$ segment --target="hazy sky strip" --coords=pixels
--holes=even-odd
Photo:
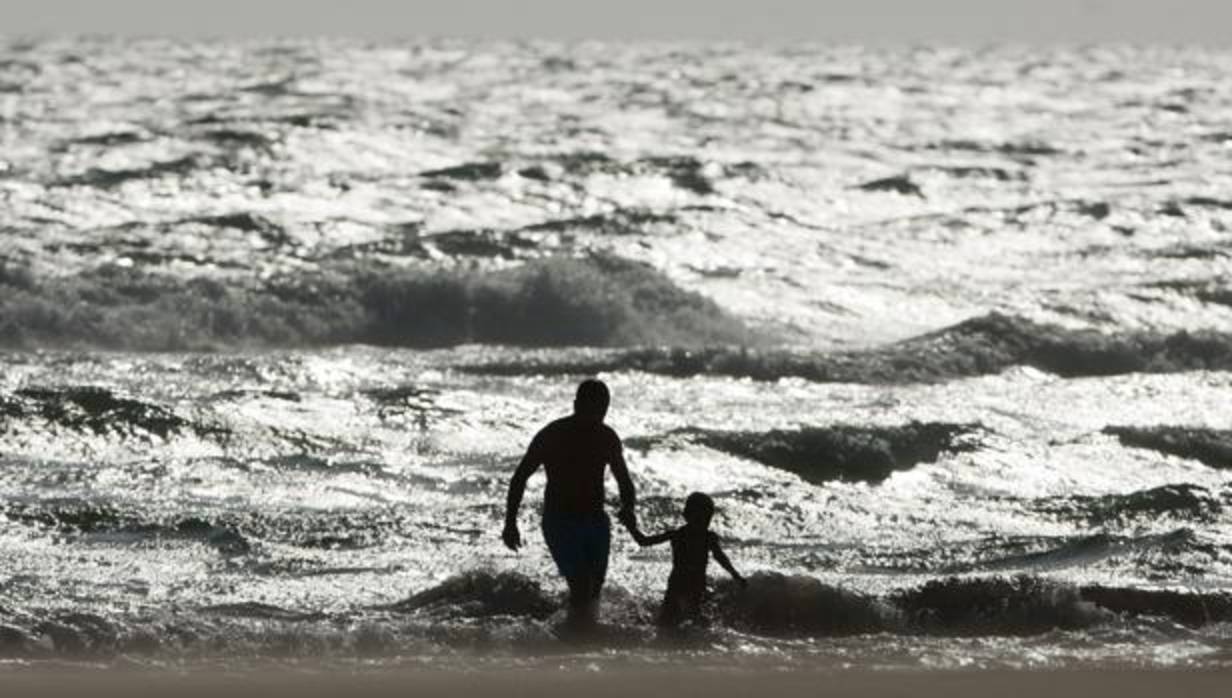
[[[672,38],[706,39],[980,43],[996,41],[1061,42],[1126,41],[1130,42],[1232,44],[1232,0],[605,0],[201,0],[0,0],[0,34],[92,33],[257,36],[341,35],[385,38],[435,36],[581,39]]]

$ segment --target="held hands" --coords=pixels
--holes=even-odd
[[[618,512],[617,517],[618,521],[625,526],[629,531],[637,531],[637,524],[636,515],[631,508],[623,508]]]
[[[509,521],[506,524],[502,533],[502,539],[506,547],[511,550],[516,551],[521,547],[522,543],[520,532],[515,521]]]

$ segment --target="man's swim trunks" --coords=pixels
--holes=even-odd
[[[561,575],[568,578],[588,574],[601,580],[605,578],[610,546],[610,521],[606,513],[590,514],[569,514],[545,512],[542,521],[542,528],[545,541]]]

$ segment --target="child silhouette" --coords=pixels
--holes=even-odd
[[[700,620],[702,599],[705,591],[706,570],[710,554],[743,588],[748,583],[734,568],[719,544],[717,535],[708,528],[716,508],[712,498],[703,493],[695,492],[687,497],[683,513],[685,526],[651,536],[644,535],[639,529],[635,518],[629,510],[621,512],[620,519],[640,546],[645,547],[671,542],[673,564],[658,620],[659,626],[674,627],[686,620]]]

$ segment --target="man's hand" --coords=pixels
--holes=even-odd
[[[630,508],[622,508],[617,514],[617,520],[627,528],[632,529],[637,529],[637,522],[635,512]]]
[[[515,521],[507,522],[502,533],[502,539],[505,545],[511,550],[516,551],[521,547],[522,543],[520,532]]]

